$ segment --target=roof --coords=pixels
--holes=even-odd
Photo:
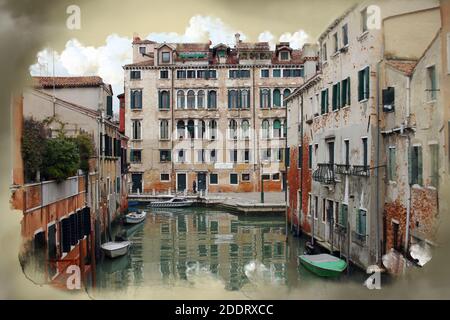
[[[77,88],[94,87],[98,87],[103,85],[107,86],[112,94],[112,89],[110,85],[104,83],[102,78],[98,76],[83,76],[63,77],[59,76],[55,77],[46,76],[42,77],[37,76],[33,78],[33,87],[38,88]]]
[[[156,42],[146,39],[142,40],[141,41],[140,37],[134,37],[133,40],[132,44],[155,44]]]
[[[124,68],[131,67],[141,67],[150,66],[154,66],[154,59],[150,59],[146,60],[130,64],[124,65]]]
[[[240,51],[244,51],[248,50],[253,51],[261,51],[259,50],[266,51],[270,51],[270,46],[268,42],[258,42],[254,43],[246,42],[239,42],[236,47]]]
[[[401,72],[408,76],[411,76],[417,63],[417,61],[413,60],[387,60],[386,63],[388,65],[396,70]]]
[[[179,52],[207,52],[209,51],[210,43],[177,43],[176,46],[176,50]]]

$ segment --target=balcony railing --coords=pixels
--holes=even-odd
[[[335,172],[338,174],[350,174],[351,168],[351,166],[346,164],[336,164],[335,167]]]
[[[313,172],[313,180],[320,183],[330,185],[330,184],[334,184],[336,183],[335,174],[335,169],[333,164],[325,164],[321,163],[323,164],[318,164],[318,168]]]
[[[356,176],[360,176],[369,177],[370,175],[370,170],[369,166],[363,165],[353,165],[352,171],[351,174]]]

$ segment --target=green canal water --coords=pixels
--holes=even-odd
[[[113,227],[113,234],[125,233],[133,243],[128,255],[115,259],[106,258],[97,266],[96,288],[99,292],[109,290],[116,291],[144,288],[150,291],[160,289],[168,290],[182,287],[189,288],[195,292],[197,287],[207,287],[209,283],[226,292],[250,292],[249,297],[258,290],[283,289],[294,289],[318,283],[328,284],[353,283],[361,287],[367,275],[355,267],[350,268],[350,273],[333,280],[319,278],[300,265],[298,255],[304,253],[306,239],[292,236],[289,231],[286,242],[286,228],[284,216],[268,216],[251,217],[203,208],[192,207],[181,209],[147,209],[147,219],[139,225],[129,226],[118,223]],[[199,297],[208,298],[207,294],[200,292]]]

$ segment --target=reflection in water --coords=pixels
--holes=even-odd
[[[133,243],[129,254],[114,260],[106,259],[99,265],[97,273],[97,288],[119,290],[133,286],[140,287],[164,286],[171,287],[183,283],[187,286],[194,285],[198,280],[207,275],[220,280],[226,290],[254,290],[259,284],[288,287],[297,286],[301,277],[304,283],[311,279],[317,281],[316,277],[299,266],[297,255],[301,253],[304,244],[295,237],[290,246],[286,245],[285,228],[285,221],[283,217],[253,217],[237,216],[222,211],[200,208],[191,208],[187,209],[161,209],[148,212],[146,222],[133,226],[118,226],[114,233],[124,232]]]

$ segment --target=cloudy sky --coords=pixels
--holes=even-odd
[[[306,42],[313,42],[330,21],[357,0],[324,0],[313,5],[304,0],[280,0],[276,2],[262,0],[258,1],[234,0],[220,1],[192,0],[157,3],[150,6],[148,1],[130,0],[127,6],[114,6],[112,1],[99,0],[88,4],[80,2],[81,16],[81,30],[65,32],[66,40],[51,41],[37,53],[35,63],[30,66],[30,74],[35,75],[79,75],[98,75],[113,86],[115,96],[123,92],[123,65],[131,62],[131,42],[133,33],[138,32],[140,37],[160,42],[206,42],[210,40],[214,45],[219,43],[234,44],[234,33],[239,32],[242,40],[253,41],[268,41],[273,46],[278,41],[289,41],[294,48],[300,48]],[[117,108],[117,98],[114,104]]]

